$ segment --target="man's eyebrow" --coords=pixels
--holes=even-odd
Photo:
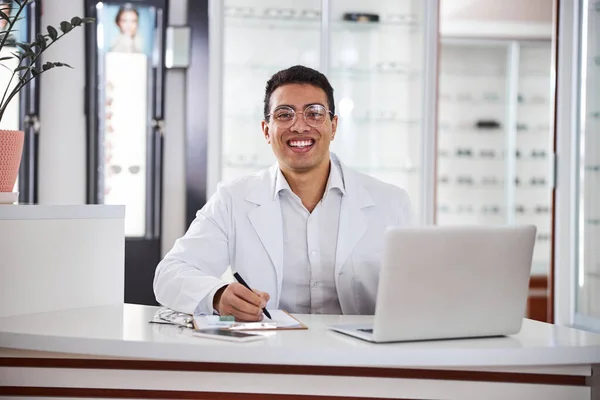
[[[302,107],[302,109],[304,109],[309,106],[314,105],[320,105],[324,107],[325,107],[322,103],[318,102],[313,102],[305,104]],[[282,104],[278,105],[274,108],[277,109],[283,107],[288,107],[294,109],[292,110],[296,110],[296,108],[294,105],[286,104]]]

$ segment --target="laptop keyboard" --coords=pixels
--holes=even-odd
[[[373,333],[373,329],[371,328],[364,328],[362,329],[356,329],[359,331],[369,333]]]

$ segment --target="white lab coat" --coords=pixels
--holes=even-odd
[[[198,213],[185,235],[176,241],[173,248],[157,266],[154,281],[154,291],[159,304],[184,313],[202,312],[210,315],[213,311],[211,302],[214,294],[225,282],[220,279],[230,265],[233,272],[238,272],[252,288],[270,293],[267,309],[278,309],[281,293],[283,274],[283,248],[282,221],[279,196],[274,194],[278,164],[258,173],[219,186],[216,193]],[[330,159],[340,165],[346,193],[341,203],[338,238],[334,271],[336,288],[342,312],[346,314],[374,314],[384,232],[387,226],[406,226],[412,222],[411,205],[406,191],[347,168],[332,154]]]

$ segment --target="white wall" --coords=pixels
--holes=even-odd
[[[41,127],[39,139],[39,177],[38,181],[39,195],[38,199],[40,204],[85,204],[86,176],[86,122],[84,113],[85,79],[85,32],[82,26],[72,31],[47,50],[42,58],[42,62],[51,61],[60,61],[70,65],[75,69],[59,68],[44,73],[40,78],[40,119]],[[41,24],[44,30],[47,25],[58,26],[61,21],[84,15],[84,1],[44,0]]]
[[[86,204],[86,121],[84,112],[85,82],[85,33],[83,27],[78,27],[46,51],[43,61],[60,61],[70,64],[75,69],[57,68],[42,75],[40,92],[41,96],[40,117],[41,126],[39,152],[39,204]],[[164,147],[163,252],[171,247],[175,239],[184,233],[185,178],[184,173],[185,99],[185,70],[168,70],[166,77],[166,98]],[[84,16],[84,0],[43,0],[42,28],[48,25],[58,26],[62,20],[69,20],[74,16]],[[169,25],[185,25],[187,21],[187,0],[170,0]]]
[[[174,241],[184,233],[186,228],[185,223],[185,130],[186,115],[185,111],[186,87],[186,69],[172,69],[167,71],[166,79],[165,120],[166,125],[164,135],[163,205],[162,252],[163,256],[173,245]],[[170,0],[169,17],[169,26],[187,25],[187,0]]]

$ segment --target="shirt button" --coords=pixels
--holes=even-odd
[[[317,255],[317,251],[312,251],[311,254],[313,257]]]

